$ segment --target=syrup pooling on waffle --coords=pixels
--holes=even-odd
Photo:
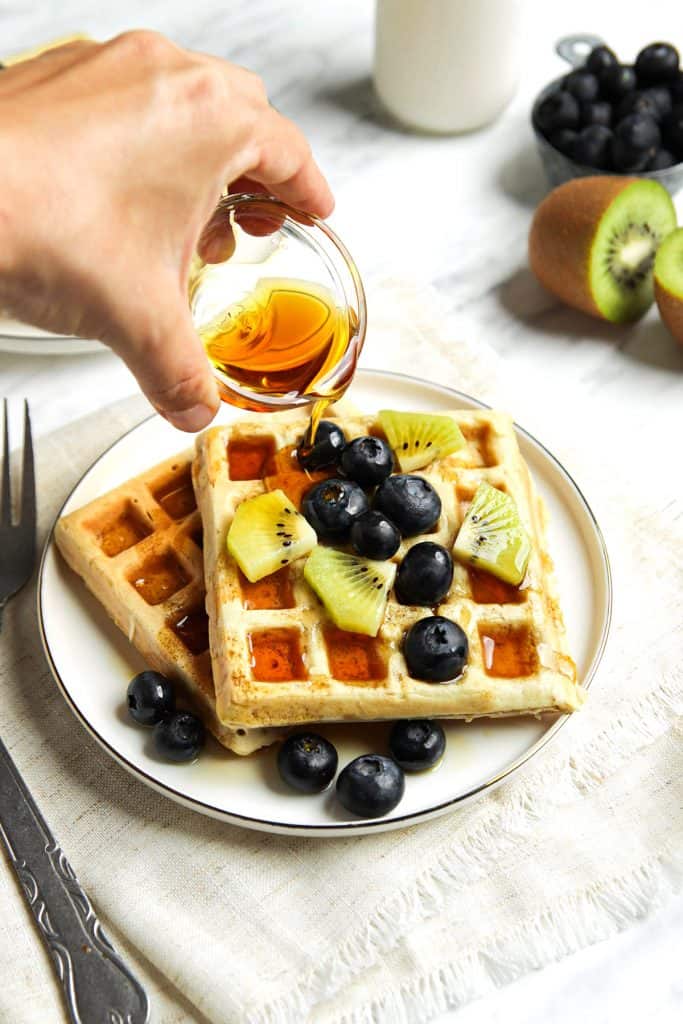
[[[306,430],[307,419],[252,420],[210,430],[199,439],[193,473],[205,531],[205,567],[217,710],[221,720],[234,726],[293,725],[304,722],[438,716],[469,718],[479,716],[574,710],[582,699],[569,658],[545,541],[542,509],[519,451],[510,418],[499,413],[458,411],[451,414],[463,432],[467,444],[457,452],[418,471],[439,492],[443,512],[432,533],[404,540],[394,559],[400,561],[408,547],[428,538],[450,549],[477,485],[484,480],[513,496],[534,548],[522,589],[515,590],[457,565],[451,590],[435,611],[456,621],[466,632],[470,648],[469,664],[461,680],[445,685],[422,682],[409,677],[401,649],[404,635],[415,621],[433,612],[429,609],[398,604],[392,592],[377,638],[338,633],[303,577],[304,558],[285,567],[277,585],[262,579],[261,598],[255,602],[226,546],[226,534],[238,504],[277,485],[296,503],[311,483],[289,455]],[[349,417],[337,420],[347,439],[381,430],[375,417]],[[249,480],[229,455],[249,448],[272,453],[263,459],[253,458]],[[290,481],[273,463],[283,451],[291,458]]]
[[[55,533],[57,545],[68,563],[80,576],[151,667],[182,683],[198,706],[205,721],[220,743],[245,754],[277,737],[273,734],[237,732],[222,725],[216,716],[205,599],[202,552],[203,530],[192,487],[190,454],[184,453],[155,467],[59,520]]]

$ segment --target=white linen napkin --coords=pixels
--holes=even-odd
[[[671,510],[670,451],[636,424],[596,443],[599,398],[563,391],[563,405],[576,413],[552,433],[561,440],[556,454],[576,473],[605,531],[614,573],[616,604],[612,638],[586,706],[533,762],[493,794],[436,821],[387,834],[330,841],[272,836],[231,827],[188,811],[151,791],[109,759],[72,717],[49,674],[38,641],[34,588],[28,588],[7,608],[0,644],[0,731],[109,931],[144,980],[153,1002],[155,1022],[215,1024],[417,1024],[630,925],[660,903],[683,882],[683,686],[681,670],[681,530]],[[551,417],[556,396],[536,394],[482,343],[468,344],[453,336],[436,293],[408,282],[384,281],[370,295],[371,322],[363,363],[417,374],[504,405],[543,437],[539,424]],[[48,962],[9,868],[0,873],[0,1019],[22,1024],[60,1020],[61,1004]],[[110,442],[145,414],[141,399],[130,399],[40,441],[37,450],[42,534],[79,475]]]

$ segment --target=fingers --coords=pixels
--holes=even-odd
[[[23,89],[44,81],[100,48],[102,45],[92,40],[76,39],[58,46],[52,47],[34,56],[23,58],[15,63],[10,63],[0,77],[0,86],[4,92],[11,91],[16,87]]]
[[[247,176],[268,189],[288,204],[323,218],[330,215],[334,207],[334,198],[327,182],[311,153],[309,145],[300,130],[289,120],[270,108],[263,116],[258,133],[262,140],[259,149],[259,160],[256,166],[247,169]]]
[[[157,288],[151,292],[160,298],[155,304],[153,321],[149,321],[150,313],[131,317],[131,329],[118,332],[116,341],[109,344],[122,357],[135,376],[142,390],[156,410],[178,429],[189,432],[201,430],[211,422],[219,406],[218,390],[205,352],[193,325],[186,303],[178,292],[176,283],[175,288]]]

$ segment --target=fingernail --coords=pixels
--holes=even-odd
[[[215,410],[203,404],[198,404],[188,409],[180,411],[166,412],[161,414],[174,426],[182,431],[191,432],[196,432],[209,425],[215,414]]]

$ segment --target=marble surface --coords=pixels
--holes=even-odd
[[[434,284],[446,300],[459,334],[486,340],[533,387],[538,400],[518,417],[553,449],[561,436],[560,424],[578,413],[574,397],[578,388],[601,396],[605,422],[618,438],[619,423],[628,416],[661,440],[680,436],[683,356],[652,312],[638,326],[615,331],[560,307],[538,288],[526,269],[525,248],[530,214],[546,189],[527,119],[533,94],[564,69],[553,51],[554,41],[564,34],[585,30],[603,35],[626,59],[654,37],[683,42],[676,5],[656,0],[647,5],[647,28],[642,28],[642,9],[612,3],[530,4],[525,70],[517,96],[502,117],[487,130],[457,138],[423,138],[397,131],[378,115],[369,80],[372,50],[372,5],[365,0],[323,5],[312,0],[252,0],[241,2],[151,0],[143,6],[124,0],[115,5],[69,0],[33,4],[26,1],[2,5],[2,47],[8,54],[77,29],[101,38],[137,24],[160,29],[184,45],[209,51],[253,68],[265,78],[273,102],[305,129],[338,197],[332,224],[346,241],[369,284],[387,274],[410,274]],[[570,1024],[580,1017],[592,1023],[680,1020],[683,1003],[683,971],[679,957],[683,934],[683,900],[677,900],[622,936],[584,951],[442,1019],[441,1023]],[[104,350],[83,357],[28,357],[0,353],[0,394],[30,400],[38,435],[133,392],[136,384],[124,366]],[[383,364],[370,335],[363,359],[367,366]]]

